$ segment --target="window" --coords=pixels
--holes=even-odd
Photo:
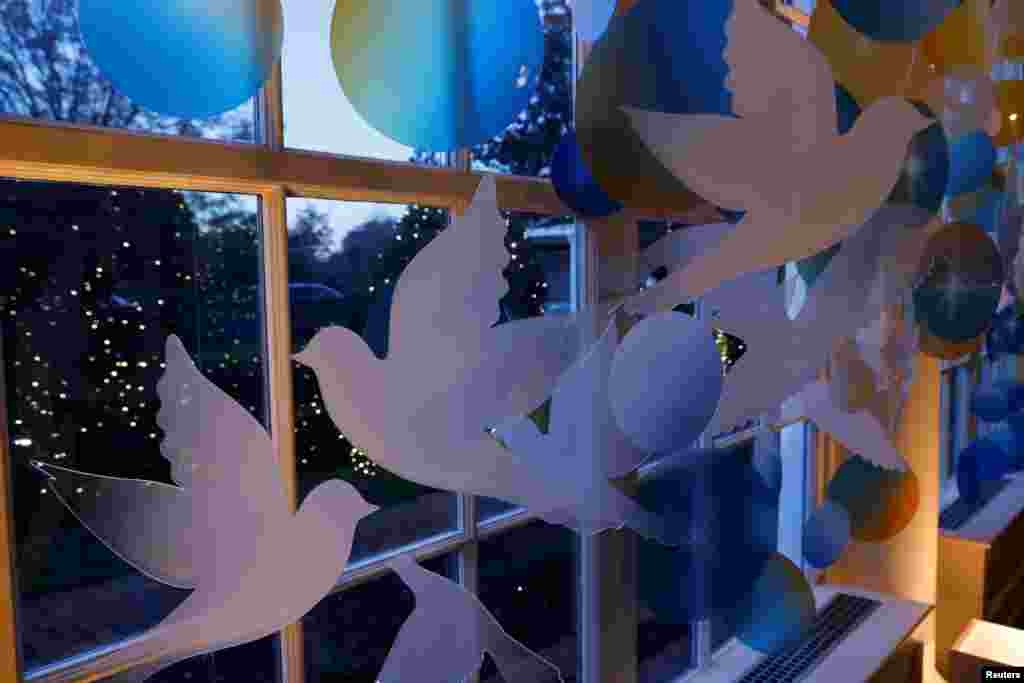
[[[575,283],[573,252],[575,224],[570,217],[547,217],[519,212],[505,212],[508,228],[506,246],[512,256],[505,272],[510,289],[500,303],[500,322],[537,316],[566,314],[572,310],[572,293]],[[521,508],[493,498],[480,497],[476,507],[478,524],[485,524],[520,512]],[[548,403],[533,415],[540,425],[546,424]]]
[[[25,665],[29,670],[135,635],[159,621],[189,594],[141,575],[98,542],[59,501],[30,460],[102,475],[171,482],[169,462],[161,456],[156,385],[161,375],[166,335],[177,334],[204,374],[260,419],[265,419],[260,263],[261,237],[257,199],[252,196],[0,180],[1,257],[3,354],[11,453],[20,622]]]
[[[447,211],[431,207],[295,199],[289,200],[288,260],[293,352],[300,352],[323,326],[343,325],[360,335],[378,357],[386,356],[391,299],[397,279],[410,259],[448,224]],[[373,464],[373,453],[365,453],[343,436],[328,414],[313,370],[294,362],[295,428],[298,485],[301,498],[327,478],[339,477],[353,484],[368,501],[383,508],[359,523],[350,562],[355,562],[459,528],[457,495],[427,488],[403,479]]]
[[[415,607],[414,595],[397,574],[389,570],[381,575],[332,594],[323,600],[302,619],[305,675],[307,681],[344,681],[348,683],[375,683],[400,629]],[[459,581],[458,556],[449,554],[421,562],[424,568],[454,581]]]
[[[257,141],[256,106],[252,100],[227,113],[207,119],[186,120],[163,116],[144,109],[116,90],[90,58],[79,34],[78,3],[73,0],[3,0],[0,4],[0,114],[43,120],[239,142]]]

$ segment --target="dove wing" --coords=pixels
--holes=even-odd
[[[681,115],[624,107],[633,128],[656,159],[688,188],[716,206],[733,210],[746,210],[762,202],[760,198],[765,189],[764,164],[738,162],[730,150],[772,158],[784,150],[775,148],[774,138],[766,137],[764,131],[740,119],[711,114]]]
[[[173,479],[191,493],[195,519],[204,521],[191,529],[192,542],[209,553],[211,564],[215,549],[237,548],[243,542],[256,539],[291,516],[278,469],[279,465],[268,433],[252,415],[198,371],[179,339],[171,334],[166,343],[165,372],[156,388],[162,405],[156,420],[165,433],[160,452],[171,462]]]
[[[485,336],[498,319],[500,299],[508,289],[502,273],[509,257],[504,245],[506,226],[499,213],[494,179],[486,175],[481,181],[473,200],[463,215],[453,219],[450,225],[419,251],[402,273],[397,283],[391,308],[389,338],[390,358],[403,358],[420,367],[433,365],[437,371],[478,367],[485,348]],[[450,374],[444,378],[448,383],[453,379]]]
[[[813,421],[818,428],[830,434],[848,449],[875,464],[888,470],[906,471],[907,464],[888,438],[877,418],[864,410],[847,413],[836,407],[824,382],[818,381],[811,383],[795,396],[785,401],[780,412],[783,424],[805,418]]]
[[[725,58],[730,70],[727,86],[733,93],[733,110],[739,116],[751,121],[754,135],[765,140],[784,140],[795,151],[806,149],[815,143],[836,136],[838,131],[838,119],[834,80],[831,67],[820,50],[771,14],[756,0],[735,0],[733,15],[727,23],[726,33],[728,42]],[[746,149],[751,154],[760,147],[737,148],[735,142],[721,150]],[[729,160],[735,163],[730,154],[722,154]]]
[[[196,585],[195,564],[193,556],[192,529],[197,526],[190,494],[180,487],[143,480],[115,478],[90,474],[48,464],[36,464],[47,475],[49,488],[84,526],[116,555],[140,572],[164,584],[179,588],[191,589]]]

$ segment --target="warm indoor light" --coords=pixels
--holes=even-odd
[[[1017,113],[1013,113],[1009,115],[1009,120],[1011,121],[1015,121],[1018,119],[1018,115]]]

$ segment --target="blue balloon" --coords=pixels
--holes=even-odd
[[[836,501],[828,500],[816,510],[806,522],[803,533],[803,547],[804,557],[811,566],[818,569],[824,569],[835,563],[843,553],[850,541],[852,530],[850,516],[844,507]]]
[[[999,228],[1000,219],[1006,199],[1006,193],[989,189],[984,191],[976,208],[969,215],[961,217],[961,220],[979,225],[982,229],[991,234],[995,234]]]
[[[587,168],[581,156],[574,131],[569,131],[562,138],[554,151],[551,167],[551,180],[555,191],[559,198],[579,216],[587,218],[596,218],[605,217],[622,210],[622,204],[613,200],[600,188]]]
[[[974,389],[971,399],[971,409],[978,418],[986,422],[1001,422],[1011,413],[1018,412],[1024,399],[1024,386],[1016,382],[1003,380],[979,385]]]
[[[939,25],[957,7],[962,4],[962,0],[831,0],[834,7],[847,23],[861,34],[876,41],[907,42],[917,41]]]
[[[749,591],[777,549],[779,491],[770,489],[752,464],[749,454],[740,449],[735,451],[709,450],[680,457],[677,463],[660,468],[652,478],[639,484],[634,494],[637,501],[646,508],[662,515],[679,529],[681,545],[675,548],[644,539],[640,540],[638,589],[640,598],[666,623],[684,624],[693,620],[729,614]]]
[[[765,566],[763,573],[756,581],[751,592],[737,608],[737,639],[747,646],[764,654],[771,655],[783,648],[800,641],[814,621],[816,614],[816,606],[813,590],[802,572],[786,557],[777,553]]]
[[[1024,417],[1024,412],[1019,412],[1009,417],[1010,427],[998,429],[988,433],[985,437],[996,444],[1007,456],[1008,467],[1012,472],[1024,467],[1024,452],[1022,448],[1024,444],[1024,433],[1020,432],[1021,417]],[[1016,421],[1017,427],[1013,428]],[[1018,416],[1016,420],[1013,419]]]
[[[205,3],[182,0],[160,0],[142,3],[119,0],[80,0],[78,4],[81,35],[92,60],[118,91],[145,108],[164,115],[186,118],[207,118],[236,108],[257,94],[280,55],[283,35],[281,0],[209,0]]]
[[[907,204],[922,208],[934,214],[941,209],[951,172],[949,147],[945,131],[940,120],[925,103],[910,101],[924,115],[935,120],[934,124],[916,134],[911,140],[902,173],[887,200],[888,204]]]
[[[976,131],[962,136],[950,145],[950,160],[949,177],[946,193],[948,197],[955,197],[961,194],[979,190],[990,180],[997,160],[997,155],[993,140],[988,134],[982,131]]]
[[[988,438],[974,440],[961,452],[957,460],[957,480],[959,495],[969,503],[978,503],[991,488],[992,484],[998,483],[1003,477],[1011,471],[1009,454],[1004,451],[996,441]]]

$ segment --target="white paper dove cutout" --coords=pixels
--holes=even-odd
[[[175,586],[192,588],[194,592],[141,640],[119,652],[114,669],[146,662],[115,677],[117,682],[143,681],[155,672],[182,659],[262,638],[301,618],[334,587],[348,560],[357,521],[378,508],[366,503],[350,484],[334,478],[315,488],[293,514],[285,495],[270,436],[253,416],[199,372],[176,336],[169,336],[166,346],[166,370],[157,387],[162,407],[156,419],[166,435],[160,448],[179,487],[137,480],[111,479],[44,465],[52,489],[87,528],[128,563],[152,577]]]
[[[847,134],[839,136],[833,76],[827,61],[817,49],[767,13],[756,0],[736,0],[727,28],[726,60],[731,70],[727,85],[733,92],[733,108],[740,119],[709,114],[679,115],[625,108],[634,128],[659,161],[692,190],[715,205],[748,212],[719,245],[628,304],[631,314],[647,314],[702,295],[728,279],[813,255],[842,240],[868,220],[889,195],[900,177],[911,137],[933,123],[903,98],[883,98],[869,106]]]
[[[746,341],[746,351],[725,377],[723,395],[709,429],[715,434],[777,409],[782,402],[816,379],[817,372],[825,366],[838,338],[854,335],[877,317],[882,307],[903,293],[917,266],[915,258],[928,236],[920,226],[930,218],[930,213],[912,206],[886,206],[879,210],[867,224],[846,241],[810,290],[806,301],[795,321],[788,318],[784,300],[784,288],[778,285],[776,269],[746,275],[722,285],[701,299],[712,325]]]
[[[388,564],[415,594],[416,606],[401,628],[377,679],[377,683],[406,683],[410,681],[425,683],[449,683],[465,680],[480,668],[485,652],[490,654],[506,683],[560,683],[564,680],[558,668],[509,636],[477,597],[458,584],[419,566],[411,557],[406,556],[392,561]]]
[[[653,454],[637,450],[617,427],[608,398],[609,375],[617,342],[616,313],[594,347],[560,379],[552,397],[548,435],[542,434],[533,421],[527,418],[510,419],[496,427],[495,432],[511,450],[511,456],[537,472],[539,483],[517,492],[530,512],[551,523],[569,527],[586,536],[626,525],[645,537],[670,545],[678,545],[678,537],[663,518],[646,510],[608,482],[634,470]]]
[[[916,335],[894,320],[887,332],[880,318],[878,323],[864,330],[856,341],[849,338],[840,341],[837,351],[832,358],[831,377],[829,382],[818,381],[810,383],[794,396],[785,401],[780,410],[780,419],[784,424],[805,418],[814,422],[818,428],[830,434],[852,452],[859,454],[876,465],[891,470],[905,471],[908,465],[895,446],[896,431],[916,346]]]

